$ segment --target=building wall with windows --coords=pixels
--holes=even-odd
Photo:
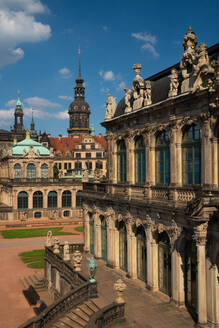
[[[179,63],[144,80],[140,75],[141,65],[137,64],[133,67],[136,74],[131,89],[125,89],[125,96],[114,109],[112,104],[107,103],[105,120],[102,124],[106,129],[108,149],[107,158],[107,183],[85,183],[82,192],[85,226],[85,247],[87,251],[102,259],[115,270],[119,268],[131,278],[143,280],[148,289],[165,293],[178,306],[186,307],[196,321],[201,325],[219,326],[219,216],[218,212],[219,198],[219,82],[219,43],[207,49],[205,44],[197,45],[197,36],[190,29],[184,36],[184,52]]]
[[[80,180],[74,179],[63,179],[58,177],[54,178],[54,157],[53,153],[39,143],[31,139],[27,133],[26,139],[18,143],[14,143],[14,146],[10,149],[8,153],[0,162],[0,203],[2,207],[10,209],[10,214],[0,213],[0,219],[20,220],[37,219],[56,219],[81,217],[81,201],[80,192],[82,188],[82,184]]]

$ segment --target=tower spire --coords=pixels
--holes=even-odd
[[[81,73],[80,60],[80,48],[79,46],[78,53],[79,57],[78,62],[78,77],[81,78]]]

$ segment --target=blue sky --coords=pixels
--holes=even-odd
[[[105,135],[105,130],[99,124],[104,120],[107,92],[116,97],[117,103],[124,95],[123,87],[130,87],[135,74],[132,69],[133,64],[142,63],[142,76],[147,77],[178,62],[183,52],[182,42],[190,24],[198,37],[198,42],[204,42],[209,46],[219,42],[219,0],[180,1],[148,1],[144,0],[134,1],[112,0],[108,1],[90,0],[79,1],[67,0],[0,0],[0,128],[9,129],[14,123],[13,115],[17,90],[21,90],[21,95],[25,116],[24,122],[25,127],[29,127],[32,109],[34,109],[35,125],[37,130],[50,132],[54,137],[59,134],[66,135],[69,124],[67,110],[73,96],[73,89],[77,74],[78,56],[77,52],[79,45],[81,49],[81,69],[86,89],[86,100],[89,104],[91,109],[90,123],[94,123],[96,133],[101,132]]]

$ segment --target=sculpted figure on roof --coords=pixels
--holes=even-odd
[[[106,96],[108,97],[106,103],[106,110],[105,119],[103,120],[108,120],[112,118],[113,118],[114,114],[115,114],[116,106],[116,101],[115,97],[114,97],[109,94]]]
[[[172,69],[171,71],[171,75],[169,76],[170,80],[170,87],[168,95],[170,97],[177,96],[178,92],[178,88],[179,84],[178,79],[178,73],[176,69]]]
[[[125,107],[126,105],[125,109],[125,113],[128,113],[132,111],[131,105],[130,102],[132,94],[132,90],[127,88],[124,89],[125,93],[125,99],[124,97],[125,103]]]
[[[145,82],[144,98],[144,106],[152,105],[150,104],[152,103],[151,96],[151,83],[149,80]]]
[[[133,67],[134,72],[135,70],[136,75],[133,81],[132,87],[133,93],[133,99],[134,97],[133,106],[133,110],[136,110],[142,107],[144,98],[144,88],[145,90],[144,79],[140,76],[141,68],[141,64],[135,64]]]

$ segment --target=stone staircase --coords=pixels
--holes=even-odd
[[[35,289],[40,290],[44,290],[45,288],[45,282],[43,277],[41,273],[37,272],[36,272],[32,275],[30,275],[27,277],[20,278],[20,280],[25,290],[27,289],[32,285]]]
[[[56,322],[51,325],[51,328],[79,328],[86,327],[92,316],[95,313],[107,305],[108,305],[104,299],[100,298],[93,298],[89,300],[78,306],[67,313],[62,317],[57,320]]]

